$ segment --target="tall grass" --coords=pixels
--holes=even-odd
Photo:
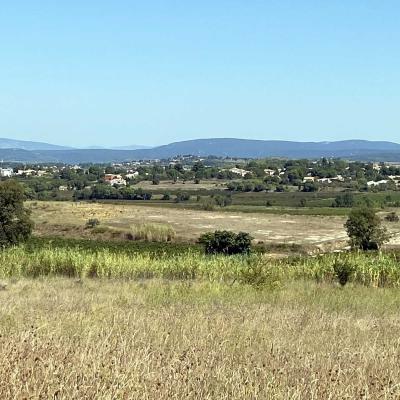
[[[0,277],[34,277],[52,275],[59,275],[79,277],[121,278],[128,279],[153,278],[178,279],[199,279],[217,282],[239,282],[253,284],[284,283],[291,280],[301,279],[330,282],[336,281],[334,265],[341,262],[352,265],[354,271],[352,281],[363,285],[377,287],[400,287],[400,267],[395,255],[387,253],[374,254],[354,253],[337,255],[331,254],[315,257],[305,257],[292,259],[272,260],[262,254],[254,254],[248,257],[240,256],[227,257],[218,255],[208,256],[190,250],[182,254],[161,254],[155,258],[152,253],[140,252],[126,253],[102,249],[95,251],[87,249],[76,249],[72,251],[66,248],[48,247],[32,251],[22,246],[3,250],[0,254]]]
[[[134,240],[141,240],[159,242],[167,242],[172,241],[175,237],[175,231],[172,226],[167,224],[145,223],[139,223],[141,224],[131,225],[131,233]]]

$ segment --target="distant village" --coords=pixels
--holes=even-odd
[[[344,190],[375,191],[391,189],[396,190],[400,185],[400,164],[350,162],[337,159],[303,160],[285,160],[279,159],[249,160],[212,157],[204,158],[187,155],[164,160],[148,160],[120,163],[103,164],[51,165],[47,164],[37,165],[2,164],[0,171],[1,179],[15,178],[37,193],[41,192],[58,191],[63,192],[90,189],[97,185],[105,185],[116,188],[138,185],[145,180],[156,186],[162,181],[170,181],[174,183],[217,181],[224,183],[226,188],[231,191],[284,191],[288,190],[317,191],[332,188],[340,188]]]

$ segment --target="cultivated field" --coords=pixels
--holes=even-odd
[[[57,278],[45,278],[33,280],[8,280],[5,290],[0,291],[0,398],[8,399],[230,399],[396,399],[400,397],[399,337],[400,333],[399,300],[397,289],[379,289],[351,286],[341,289],[333,285],[296,282],[277,290],[255,290],[246,286],[231,286],[215,283],[158,281],[80,280]]]

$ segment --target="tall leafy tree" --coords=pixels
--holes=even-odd
[[[389,240],[389,237],[385,228],[381,226],[381,221],[372,208],[363,207],[365,208],[361,208],[353,209],[350,214],[348,219],[345,224],[346,229],[349,237],[351,246],[362,250],[373,250],[378,249],[381,245]]]
[[[30,213],[24,206],[24,191],[22,186],[16,182],[11,180],[0,182],[0,247],[4,248],[4,247],[17,244],[26,240],[30,237],[33,227],[33,223],[30,218]]]

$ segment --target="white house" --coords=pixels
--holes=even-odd
[[[229,171],[235,174],[241,175],[243,177],[247,174],[251,174],[251,171],[243,170],[245,169],[235,168],[231,168]]]
[[[11,168],[1,168],[0,171],[0,176],[3,177],[11,177],[13,174],[13,169]]]
[[[133,179],[138,176],[139,176],[139,172],[138,171],[134,171],[136,172],[129,173],[124,176],[128,179]]]
[[[271,169],[264,169],[264,173],[268,176],[273,176],[275,174],[275,170]]]
[[[122,178],[122,176],[121,175],[109,174],[105,174],[105,175],[104,179],[106,184],[115,185],[121,185],[126,186],[126,180]]]
[[[325,183],[330,184],[332,182],[330,178],[321,178],[317,180],[319,183],[323,183],[327,184]]]
[[[303,183],[311,182],[314,182],[315,181],[315,177],[310,176],[306,176],[305,178],[304,176]]]
[[[17,175],[23,175],[30,176],[36,174],[36,171],[31,169],[26,169],[28,170],[18,170]]]
[[[382,180],[378,181],[371,181],[367,182],[367,185],[370,186],[378,186],[382,184],[386,184],[389,182],[386,180]]]
[[[332,181],[336,181],[343,182],[344,180],[343,176],[341,175],[337,175],[336,177],[332,177],[331,179]]]

